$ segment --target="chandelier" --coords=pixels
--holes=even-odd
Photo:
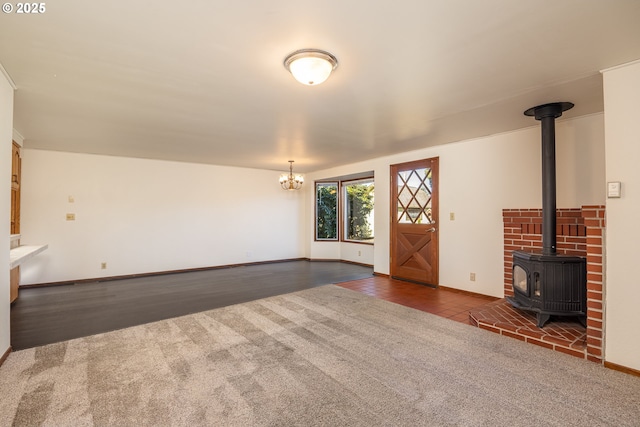
[[[301,175],[293,175],[292,166],[294,160],[289,160],[290,166],[290,170],[288,175],[286,174],[281,175],[279,181],[281,185],[284,190],[299,190],[302,186],[304,180]]]
[[[317,49],[302,49],[292,53],[285,58],[284,63],[285,68],[301,83],[307,85],[318,85],[325,81],[338,64],[336,57],[325,51]]]

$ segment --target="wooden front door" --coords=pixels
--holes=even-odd
[[[438,206],[438,157],[391,166],[391,250],[390,271],[393,278],[408,280],[438,286],[438,227],[439,223]]]

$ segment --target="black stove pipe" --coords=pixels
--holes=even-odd
[[[528,116],[534,116],[536,120],[541,120],[542,152],[542,255],[555,255],[557,242],[556,235],[556,172],[555,149],[555,119],[561,116],[563,112],[573,108],[574,104],[569,102],[558,102],[536,106],[525,111],[524,114]]]

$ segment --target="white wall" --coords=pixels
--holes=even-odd
[[[307,182],[374,170],[376,190],[375,221],[374,272],[389,274],[390,165],[430,157],[440,157],[440,285],[499,297],[503,297],[503,235],[502,208],[541,208],[541,150],[540,123],[532,119],[532,127],[513,132],[438,146],[339,167],[313,173],[307,176]],[[603,114],[597,114],[569,120],[558,120],[556,124],[557,164],[557,207],[562,208],[580,207],[585,204],[604,204],[604,141]],[[336,243],[314,242],[312,229],[309,247],[310,257],[326,257],[327,252],[337,252]],[[476,272],[476,282],[469,281],[469,272]],[[455,221],[449,221],[449,212],[455,213]],[[308,202],[313,206],[312,196]]]
[[[628,65],[603,72],[604,78],[606,146],[606,181],[622,181],[622,197],[618,199],[606,199],[606,265],[605,294],[606,304],[605,359],[609,362],[640,370],[640,319],[638,305],[640,301],[640,288],[637,271],[640,239],[640,167],[638,163],[640,159],[640,61]]]
[[[0,73],[0,181],[7,185],[0,185],[0,233],[0,247],[0,260],[6,260],[0,263],[0,355],[1,357],[10,346],[10,286],[9,269],[10,221],[11,199],[10,189],[12,149],[13,117],[13,103],[14,91],[12,86],[2,72]]]
[[[374,264],[374,245],[370,244],[361,244],[342,242],[340,245],[340,260],[349,261],[363,264],[372,265]]]
[[[364,244],[344,242],[324,241],[323,242],[311,245],[309,251],[311,259],[320,260],[340,260],[369,265],[374,265],[374,245],[370,244]],[[313,240],[313,234],[315,231],[312,226],[311,229],[307,235],[311,234],[311,240]],[[312,213],[311,220],[312,225],[314,217]]]
[[[278,184],[279,172],[207,165],[24,149],[22,167],[21,244],[48,244],[50,248],[21,266],[21,284],[42,283],[273,260],[305,257],[305,194],[300,192],[283,191]],[[66,221],[66,213],[75,213],[75,221]],[[101,262],[107,262],[107,270],[101,270]]]

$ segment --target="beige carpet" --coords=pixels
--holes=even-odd
[[[408,308],[330,285],[313,289],[33,349],[12,353],[0,370],[0,426],[36,426],[116,425],[121,426],[205,425],[212,426],[522,426],[640,426],[640,378],[605,369],[601,366]]]

